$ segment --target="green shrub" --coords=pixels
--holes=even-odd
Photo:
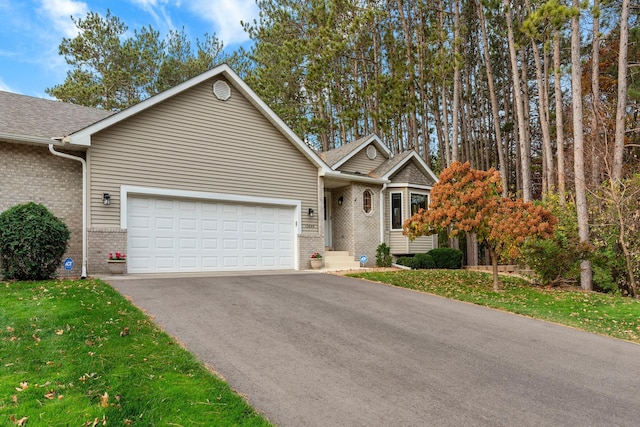
[[[68,228],[63,222],[56,217],[43,205],[31,202],[15,206],[0,214],[0,268],[5,279],[30,280],[42,280],[51,278],[62,261],[70,235]]]
[[[414,262],[418,269],[431,269],[435,268],[435,262],[432,256],[427,253],[419,253],[421,254],[417,254],[413,257],[414,261]]]
[[[536,272],[543,285],[551,285],[557,283],[578,283],[580,272],[580,258],[584,255],[579,243],[578,228],[575,205],[570,199],[561,204],[558,194],[546,194],[541,204],[546,208],[551,210],[553,215],[559,220],[554,229],[554,236],[550,239],[542,239],[535,237],[529,238],[522,247],[517,260],[520,265],[527,266]]]
[[[396,264],[412,268],[416,268],[414,266],[414,261],[413,257],[409,256],[402,256],[397,258],[396,263]]]
[[[435,268],[442,269],[460,269],[462,266],[463,252],[457,249],[449,248],[437,248],[429,251],[428,253],[432,258],[435,263]]]
[[[381,243],[376,250],[376,265],[379,267],[390,267],[392,263],[392,258],[390,254],[390,247],[384,243]]]
[[[435,268],[435,263],[433,259],[430,255],[425,253],[421,253],[414,256],[407,256],[399,257],[396,262],[397,264],[409,267],[413,269],[431,269]]]

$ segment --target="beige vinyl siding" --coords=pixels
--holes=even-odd
[[[389,245],[391,254],[409,254],[408,243],[408,238],[403,235],[401,231],[390,231],[390,240]]]
[[[388,233],[389,239],[388,243],[392,254],[414,254],[427,252],[437,246],[437,235],[427,236],[422,236],[411,242],[410,239],[402,234],[402,230],[391,230],[391,193],[402,193],[402,215],[403,224],[410,216],[410,193],[423,194],[427,193],[423,190],[403,187],[401,188],[390,188],[385,191],[385,229]]]
[[[373,170],[382,164],[386,159],[382,153],[378,151],[375,159],[369,159],[366,154],[366,148],[368,145],[364,147],[344,164],[337,169],[344,172],[359,172],[364,175],[366,175]]]
[[[212,85],[216,78],[196,86],[94,135],[89,153],[91,171],[90,184],[90,218],[92,227],[120,227],[120,186],[127,185],[286,199],[302,200],[303,231],[318,232],[318,214],[312,218],[305,214],[311,208],[318,212],[318,187],[317,168],[245,98],[233,86],[230,100],[220,101],[212,93]],[[112,203],[109,207],[101,204],[104,191],[110,193]]]
[[[430,236],[422,236],[416,239],[412,242],[408,239],[408,253],[416,254],[419,253],[424,253],[436,247],[437,247],[437,239],[437,235],[432,235]]]

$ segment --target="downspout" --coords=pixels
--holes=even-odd
[[[87,277],[87,220],[86,222],[87,214],[86,194],[87,184],[87,167],[85,159],[64,153],[58,152],[54,150],[54,144],[50,143],[49,146],[49,150],[53,155],[81,162],[82,166],[82,219],[83,223],[82,228],[82,261],[81,278],[83,279]]]
[[[380,210],[379,208],[380,214],[380,243],[385,243],[384,238],[384,229],[385,225],[384,220],[384,193],[387,188],[387,183],[384,183],[381,190],[380,191]]]

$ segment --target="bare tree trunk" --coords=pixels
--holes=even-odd
[[[623,252],[632,296],[637,298],[637,289],[632,260],[632,256],[628,248],[627,239],[625,238],[626,232],[626,228],[625,219],[622,207],[624,202],[624,189],[618,189],[620,181],[610,181],[612,200],[616,210],[616,216],[618,221],[619,231],[618,241]]]
[[[498,264],[498,257],[496,252],[494,248],[489,248],[489,252],[492,265],[493,287],[493,291],[499,291],[499,287]]]
[[[491,60],[489,52],[488,39],[486,29],[486,25],[482,3],[478,0],[476,0],[476,4],[479,18],[482,38],[486,74],[487,74],[489,92],[491,103],[492,114],[498,157],[501,181],[503,187],[502,196],[507,198],[508,192],[507,170],[506,165],[500,125],[499,109],[495,89],[493,72]]]
[[[589,230],[584,162],[583,116],[581,86],[580,36],[580,20],[578,15],[572,17],[571,24],[572,35],[571,44],[572,72],[572,101],[574,146],[574,162],[576,205],[580,244],[587,244],[589,240]],[[586,290],[593,290],[591,261],[583,259],[580,265],[581,270],[580,279],[582,288]],[[580,9],[580,0],[573,0],[573,6],[578,12]]]
[[[561,85],[560,66],[560,31],[556,29],[554,37],[554,85],[555,95],[556,117],[556,135],[557,149],[558,175],[558,192],[561,204],[564,204],[566,187],[565,182],[565,169],[564,146],[563,108]]]
[[[622,177],[622,172],[624,148],[625,120],[625,115],[627,96],[627,76],[628,62],[627,64],[629,30],[628,23],[630,0],[623,0],[621,9],[620,28],[619,54],[618,63],[618,98],[617,102],[614,153],[613,168],[611,180],[618,183]]]
[[[438,103],[438,97],[434,96],[432,100],[433,102],[432,110],[432,114],[434,117],[435,124],[438,141],[439,157],[441,168],[442,170],[447,167],[446,158],[446,153],[445,155],[446,148],[445,141],[443,133],[443,128],[440,116],[440,109]]]
[[[454,50],[453,54],[454,68],[453,106],[452,113],[452,161],[458,161],[459,157],[458,149],[459,133],[459,124],[461,80],[459,58],[459,43],[460,45],[459,35],[460,20],[459,13],[459,0],[454,0],[454,37],[453,44]]]
[[[524,145],[525,149],[521,152],[521,156],[526,156],[526,158],[521,159],[522,162],[526,162],[528,169],[528,177],[530,184],[531,199],[533,196],[533,186],[531,164],[531,129],[530,106],[531,108],[528,86],[529,67],[528,52],[525,46],[521,46],[520,49],[521,88],[522,104],[524,116],[525,132]]]
[[[592,96],[592,102],[591,121],[592,127],[591,131],[592,143],[592,154],[591,158],[592,162],[591,170],[592,186],[596,187],[599,183],[600,167],[599,157],[600,143],[600,122],[599,118],[600,104],[599,71],[599,21],[599,16],[600,12],[599,7],[599,0],[594,0],[593,7],[594,12],[593,21],[592,60],[591,78]]]
[[[516,50],[511,8],[509,0],[503,0],[507,27],[509,53],[511,64],[511,72],[513,81],[514,101],[516,105],[516,112],[518,124],[518,134],[520,150],[520,164],[522,179],[522,194],[524,201],[530,201],[532,197],[531,193],[530,152],[527,156],[527,146],[526,135],[527,135],[524,112],[523,98],[521,92],[521,84],[518,72],[517,55]]]
[[[543,140],[543,153],[546,172],[545,179],[547,186],[547,191],[549,191],[554,187],[553,166],[553,161],[548,113],[547,90],[546,78],[543,76],[543,72],[539,54],[540,54],[536,41],[531,39],[533,49],[534,61],[536,70],[536,74],[538,85],[538,98],[539,118]]]
[[[448,123],[449,119],[448,114],[448,109],[446,93],[446,88],[443,80],[442,93],[442,107],[443,125],[444,131],[445,151],[447,168],[452,163],[452,159],[449,140],[449,134]]]

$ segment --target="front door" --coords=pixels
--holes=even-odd
[[[332,223],[331,219],[332,215],[331,196],[331,191],[325,191],[324,198],[324,222],[325,244],[325,248],[332,248]]]

